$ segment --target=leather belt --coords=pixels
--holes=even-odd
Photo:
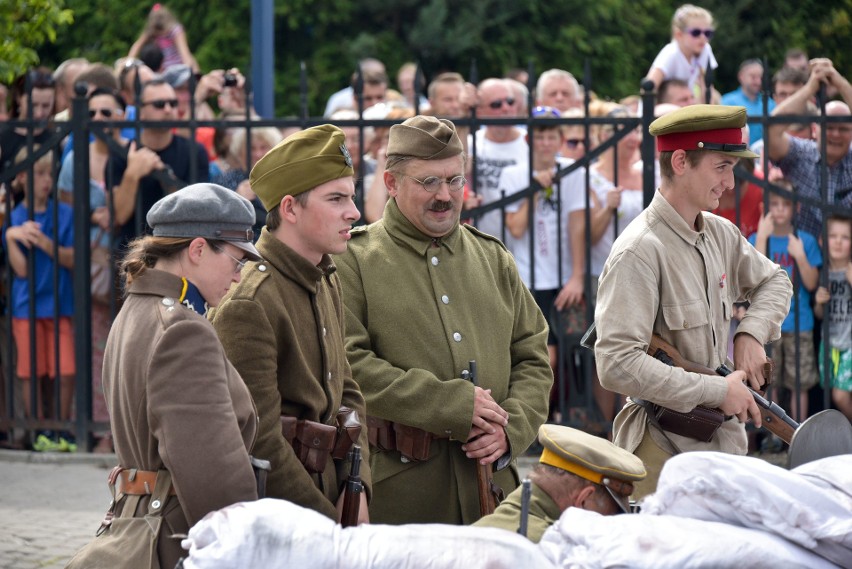
[[[152,494],[156,481],[157,475],[157,471],[148,471],[129,469],[131,470],[122,470],[119,474],[120,483],[119,488],[120,492],[127,495],[148,495]],[[169,490],[169,496],[175,496],[176,492],[173,483]]]

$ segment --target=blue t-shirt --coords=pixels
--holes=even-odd
[[[35,265],[34,274],[36,293],[35,309],[37,318],[52,318],[54,314],[54,268],[60,265],[37,246],[35,250]],[[63,203],[58,203],[58,232],[54,232],[54,205],[51,200],[44,212],[34,213],[34,221],[40,223],[42,232],[52,239],[56,240],[61,247],[73,247],[73,216],[71,207]],[[28,279],[15,276],[12,283],[11,298],[12,318],[29,318],[29,290]],[[73,312],[72,278],[70,270],[60,266],[58,277],[59,307],[59,316],[71,316]],[[24,201],[12,210],[10,226],[20,226],[28,219],[26,203]],[[4,228],[2,239],[4,247],[8,247],[6,240],[6,232]],[[27,249],[19,244],[19,246],[26,255]]]
[[[722,95],[721,104],[726,105],[742,106],[746,108],[747,116],[752,117],[759,117],[763,115],[763,95],[759,94],[755,100],[749,99],[740,87],[736,90]],[[753,123],[749,122],[749,145],[753,144],[757,141],[763,139],[763,125],[758,123]],[[770,98],[768,101],[768,107],[767,111],[770,115],[775,107],[775,102]]]
[[[786,333],[795,331],[795,311],[798,310],[799,316],[799,332],[813,331],[814,325],[814,316],[811,306],[811,294],[803,285],[799,287],[798,304],[794,295],[791,301],[790,311],[781,326],[781,331]],[[794,279],[795,261],[788,252],[788,246],[789,240],[788,236],[778,236],[770,235],[767,241],[767,257],[785,269],[792,280]],[[821,251],[815,237],[809,233],[796,229],[796,235],[801,239],[808,262],[811,266],[817,268],[821,267],[822,261]],[[756,233],[750,236],[748,240],[753,246],[756,241]]]

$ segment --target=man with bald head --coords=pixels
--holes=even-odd
[[[831,101],[826,107],[826,115],[847,117],[849,122],[832,122],[825,125],[827,145],[825,159],[828,166],[827,194],[825,203],[852,208],[852,124],[850,109],[852,102],[852,85],[834,67],[829,59],[816,59],[811,61],[811,74],[805,86],[784,100],[775,110],[774,115],[805,115],[807,102],[818,92],[820,85],[836,89],[844,101]],[[822,158],[818,141],[795,138],[786,132],[786,124],[774,124],[768,126],[767,145],[770,160],[779,167],[786,177],[797,189],[797,195],[821,199],[820,176]],[[800,229],[814,235],[822,235],[822,212],[816,207],[803,202],[797,224]]]
[[[459,222],[465,182],[465,154],[452,121],[417,115],[390,129],[384,182],[390,195],[382,219],[370,225],[353,229],[348,250],[335,258],[344,293],[348,361],[367,404],[373,488],[370,516],[375,523],[436,523],[469,524],[481,517],[476,475],[477,463],[494,468],[493,479],[508,494],[518,485],[514,459],[527,449],[546,417],[552,376],[548,360],[546,321],[519,275],[511,255],[499,240]],[[468,380],[471,359],[476,361],[476,384]]]

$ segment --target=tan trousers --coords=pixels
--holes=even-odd
[[[634,483],[634,491],[630,499],[637,501],[646,496],[655,492],[660,473],[663,465],[672,455],[662,449],[655,443],[650,434],[651,425],[647,425],[642,441],[636,449],[633,454],[639,457],[643,461],[647,474],[644,480]]]

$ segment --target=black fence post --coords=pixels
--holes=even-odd
[[[73,196],[74,242],[74,269],[72,274],[74,307],[73,317],[75,334],[74,350],[76,367],[75,382],[76,416],[76,437],[79,450],[91,451],[92,445],[90,426],[92,415],[92,364],[91,291],[90,205],[89,196],[89,149],[88,102],[86,95],[86,86],[78,83],[75,87],[75,97],[72,101],[71,128],[73,135],[74,167]]]
[[[656,160],[655,147],[655,137],[650,135],[649,128],[654,119],[655,98],[654,83],[649,79],[645,79],[641,85],[642,109],[642,131],[643,135],[640,150],[641,157],[643,164],[643,202],[646,208],[653,199],[656,184],[655,167]]]

